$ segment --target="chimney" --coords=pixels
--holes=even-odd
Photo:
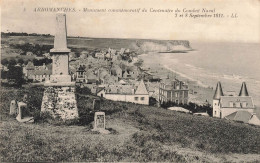
[[[214,100],[219,100],[221,96],[224,96],[222,89],[221,84],[222,83],[218,82],[216,88],[215,93],[213,97]]]
[[[241,88],[239,95],[240,96],[249,96],[247,89],[246,84],[247,83],[243,82]]]

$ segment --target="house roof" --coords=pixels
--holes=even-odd
[[[121,79],[119,82],[121,84],[126,84],[126,82],[125,81]]]
[[[260,121],[258,117],[257,118],[256,114],[253,114],[251,118],[248,122],[250,124],[256,125],[260,125]]]
[[[117,94],[132,94],[135,92],[132,92],[133,87],[130,85],[110,85],[106,87],[106,93]]]
[[[149,94],[143,80],[141,80],[139,84],[135,93],[136,94]]]
[[[224,106],[224,108],[228,107],[229,108],[231,107],[230,105],[231,101],[232,103],[236,103],[235,104],[233,107],[236,108],[242,108],[243,106],[244,101],[246,103],[247,103],[246,109],[247,108],[254,108],[254,103],[253,105],[252,97],[248,96],[221,96],[220,98],[220,102],[222,109]],[[239,104],[239,106],[235,105],[237,104]]]
[[[96,58],[97,56],[101,57],[99,56],[104,57],[105,54],[103,53],[99,53],[101,52],[95,54]]]
[[[29,61],[27,65],[26,64],[26,69],[34,69],[35,68],[33,62]]]
[[[104,87],[97,87],[96,92],[97,93],[98,93],[106,88]]]
[[[37,75],[51,75],[52,74],[52,70],[34,70],[32,74]]]
[[[221,83],[219,82],[218,81],[216,88],[215,93],[213,97],[213,99],[219,100],[221,96],[224,96],[222,89]]]
[[[184,90],[182,89],[188,89],[187,87],[188,85],[184,83],[184,82],[177,79],[173,80],[168,78],[167,79],[163,79],[163,81],[161,83],[165,84],[165,88],[163,89],[169,90],[180,89]],[[156,78],[151,78],[154,79]],[[178,87],[180,88],[177,88]]]
[[[243,123],[248,123],[252,116],[252,113],[250,113],[247,111],[239,111],[235,112],[225,117],[227,119],[236,121],[245,122]]]

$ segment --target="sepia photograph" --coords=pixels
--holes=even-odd
[[[198,162],[260,162],[260,0],[99,0],[0,0],[1,19],[0,108],[0,162],[181,162],[189,163]]]

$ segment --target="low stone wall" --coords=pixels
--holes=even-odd
[[[78,117],[78,112],[75,94],[75,87],[73,86],[49,86],[45,88],[44,94],[42,102],[41,111],[44,112],[50,112],[53,117],[59,117],[65,120],[68,119],[73,119]]]

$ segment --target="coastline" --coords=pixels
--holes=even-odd
[[[157,54],[159,53],[152,53],[142,54],[138,56],[145,61],[144,62],[143,66],[150,69],[147,71],[154,75],[161,78],[162,79],[166,78],[168,76],[172,79],[176,78],[185,82],[188,83],[189,87],[189,101],[192,102],[196,103],[201,105],[206,103],[207,99],[208,103],[212,105],[214,92],[215,90],[215,85],[210,83],[215,82],[216,84],[219,80],[223,81],[224,85],[224,91],[228,91],[231,89],[235,90],[237,93],[240,89],[240,86],[238,87],[228,85],[227,82],[222,80],[219,76],[215,76],[214,78],[207,80],[207,78],[200,78],[202,74],[198,74],[194,73],[190,76],[182,72],[178,71],[179,67],[174,68],[174,66],[179,66],[176,64],[180,64],[178,60],[173,57],[172,56],[169,60],[165,54],[159,55]],[[252,96],[255,103],[255,105],[260,117],[260,111],[258,103],[257,96],[255,96],[255,92],[251,91],[250,92],[251,96]],[[195,76],[199,75],[198,80],[193,77]],[[153,89],[158,89],[154,83]],[[253,87],[253,85],[249,85],[249,89]],[[188,66],[190,66],[192,70],[194,66],[190,65]],[[240,85],[240,81],[236,81],[236,82]],[[168,62],[165,65],[164,62]],[[172,64],[172,67],[168,66]],[[232,80],[234,79],[229,79]],[[200,81],[202,80],[203,82]]]
[[[195,79],[192,78],[174,69],[168,67],[167,65],[157,64],[152,61],[154,57],[146,57],[151,54],[142,54],[141,53],[140,58],[144,60],[144,67],[146,67],[150,70],[147,71],[149,72],[153,75],[162,78],[160,79],[164,79],[168,77],[173,80],[176,78],[176,79],[181,80],[186,83],[188,83],[189,89],[189,102],[198,103],[196,104],[202,105],[208,103],[205,101],[209,101],[207,102],[212,105],[214,92],[214,88],[208,86]],[[150,87],[155,90],[156,94],[158,94],[158,83],[153,83],[155,84],[150,83],[149,86]]]

